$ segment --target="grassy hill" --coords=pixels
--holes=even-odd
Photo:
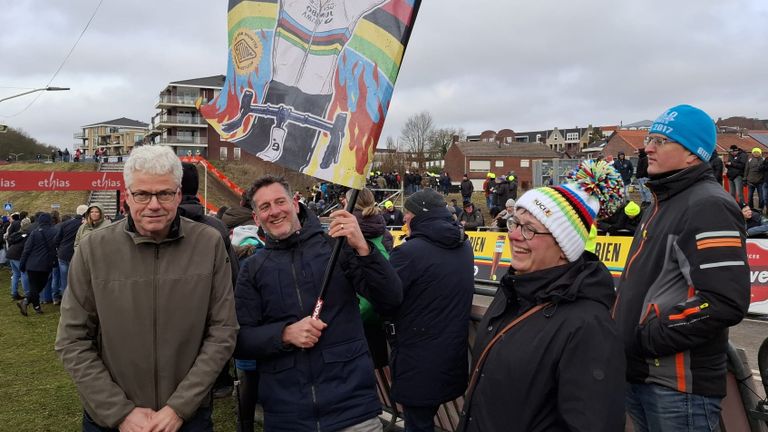
[[[35,160],[37,154],[41,154],[44,159],[51,155],[51,150],[58,150],[57,148],[41,143],[28,135],[23,131],[11,128],[10,127],[6,133],[0,133],[0,160],[6,161],[11,156],[11,160],[15,160],[17,155],[19,161]]]
[[[278,166],[272,163],[261,161],[251,161],[245,162],[241,161],[233,162],[229,162],[210,160],[211,164],[228,177],[235,183],[244,190],[247,190],[256,178],[266,174],[270,174],[284,176],[294,190],[305,192],[307,187],[310,187],[317,182],[313,177],[298,173]]]
[[[58,205],[60,214],[74,213],[76,207],[81,204],[85,204],[89,196],[89,191],[55,192],[21,191],[0,191],[0,210],[5,202],[11,202],[13,206],[12,212],[25,210],[31,213],[42,211],[50,212],[54,205]],[[0,166],[0,171],[96,171],[98,166],[94,163],[13,163]],[[3,211],[3,214],[9,213]]]

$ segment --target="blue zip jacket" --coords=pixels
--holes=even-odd
[[[343,248],[326,294],[321,319],[328,325],[314,348],[304,350],[282,345],[282,332],[285,327],[311,315],[331,253],[331,244],[323,232],[319,220],[301,206],[302,229],[286,239],[278,241],[268,238],[266,246],[243,262],[235,291],[237,317],[241,327],[235,353],[236,359],[257,359],[260,378],[259,394],[265,415],[264,431],[336,431],[373,418],[381,411],[372,364],[364,335],[356,294],[358,292],[369,300],[376,310],[396,308],[402,300],[402,287],[396,272],[371,243],[371,254],[360,257],[349,247]]]

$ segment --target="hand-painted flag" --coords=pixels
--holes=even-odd
[[[220,134],[222,138],[263,159],[309,175],[358,189],[363,187],[383,125],[407,42],[421,0],[229,0],[228,24],[229,54],[227,79],[219,96],[206,106],[199,106],[201,113]]]

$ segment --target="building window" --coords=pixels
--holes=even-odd
[[[241,148],[237,147],[234,147],[233,152],[233,160],[239,161],[241,158]]]
[[[469,163],[469,172],[489,172],[491,164],[489,160],[470,160]]]
[[[495,167],[500,168],[500,167],[504,167],[504,161],[502,160],[499,160],[495,161]]]
[[[567,133],[566,141],[574,141],[579,139],[578,132],[570,132],[572,133]]]
[[[225,147],[220,147],[220,160],[227,160],[227,148]]]
[[[536,142],[541,142],[542,135],[541,134],[537,134],[536,137]]]

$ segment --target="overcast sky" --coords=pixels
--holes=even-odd
[[[736,115],[768,119],[768,3],[764,0],[682,0],[610,1],[428,0],[423,3],[404,60],[382,137],[397,137],[406,118],[421,111],[430,111],[438,127],[462,127],[469,133],[508,128],[518,131],[627,123],[654,118],[664,109],[681,102],[700,106],[714,118]],[[35,94],[0,103],[0,123],[22,129],[45,144],[73,147],[73,135],[82,125],[123,117],[149,122],[159,93],[169,82],[226,73],[226,0],[197,0],[127,1],[105,0],[78,47],[51,85],[73,88],[67,92],[45,92],[27,109]],[[0,29],[0,98],[47,85],[100,0],[0,0],[3,20]]]

